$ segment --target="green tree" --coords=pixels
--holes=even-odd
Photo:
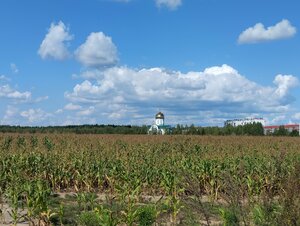
[[[299,131],[295,130],[291,131],[293,132],[290,132],[289,136],[293,136],[294,137],[299,136]]]
[[[275,136],[287,136],[289,134],[287,128],[286,130],[282,124],[281,126],[279,126],[278,130],[275,130],[273,134]]]

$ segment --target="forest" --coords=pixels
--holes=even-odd
[[[0,132],[5,133],[45,133],[57,133],[61,134],[65,133],[76,134],[135,134],[135,135],[148,133],[149,126],[145,125],[140,126],[126,125],[100,125],[97,124],[93,125],[79,125],[57,126],[36,127],[34,126],[18,126],[0,125]],[[182,125],[178,124],[167,131],[167,134],[182,135],[219,135],[223,136],[230,135],[241,135],[260,136],[264,136],[264,131],[263,127],[261,123],[255,123],[251,124],[246,124],[248,125],[234,127],[230,125],[223,127],[207,127],[191,125]],[[276,131],[269,135],[278,136],[299,136],[298,131],[294,131],[290,132],[282,126]]]

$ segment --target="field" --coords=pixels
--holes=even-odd
[[[0,134],[0,184],[1,208],[0,225],[28,224],[35,225],[300,225],[300,139],[289,137],[208,136],[180,136],[110,135]]]

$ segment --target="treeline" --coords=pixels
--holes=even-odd
[[[249,124],[237,126],[235,127],[231,125],[228,125],[224,127],[198,127],[193,125],[189,126],[178,125],[172,129],[172,134],[177,134],[198,135],[223,135],[221,136],[228,135],[242,135],[259,136],[263,136],[264,134],[264,129],[262,124],[260,123],[252,123],[254,124]],[[290,132],[282,126],[280,126],[278,130],[274,130],[276,132],[267,134],[267,135],[274,136],[299,136],[299,132],[296,130],[294,130]]]
[[[58,133],[62,134],[64,133],[87,134],[147,134],[149,127],[145,125],[141,126],[123,125],[80,125],[58,126],[37,127],[21,126],[0,126],[0,132],[5,133]],[[219,135],[223,136],[228,135],[240,135],[263,136],[265,132],[261,123],[254,123],[252,124],[248,124],[241,126],[234,127],[230,125],[223,127],[202,127],[191,125],[178,125],[169,129],[166,134],[170,134],[203,135]],[[280,136],[299,136],[299,131],[294,131],[290,132],[281,125],[275,132],[267,135]]]
[[[234,127],[230,125],[223,127],[198,127],[193,125],[189,126],[177,125],[172,131],[173,134],[178,134],[199,135],[245,135],[260,136],[264,135],[264,131],[263,127],[261,123],[254,123],[252,124],[247,124],[243,126],[240,126]]]
[[[280,136],[299,136],[299,132],[296,130],[294,130],[290,132],[286,129],[285,130],[284,126],[279,126],[279,129],[274,131],[274,133],[273,134],[269,134],[267,135]]]
[[[0,132],[5,133],[62,133],[89,134],[147,134],[148,128],[147,126],[143,126],[121,125],[100,125],[97,124],[93,125],[79,125],[57,126],[36,127],[24,126],[0,126]]]

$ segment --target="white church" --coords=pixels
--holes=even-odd
[[[158,112],[155,116],[155,120],[153,124],[150,127],[148,131],[148,134],[159,134],[163,135],[170,130],[171,127],[169,125],[165,125],[164,122],[164,118],[165,120],[164,114],[162,112]]]

